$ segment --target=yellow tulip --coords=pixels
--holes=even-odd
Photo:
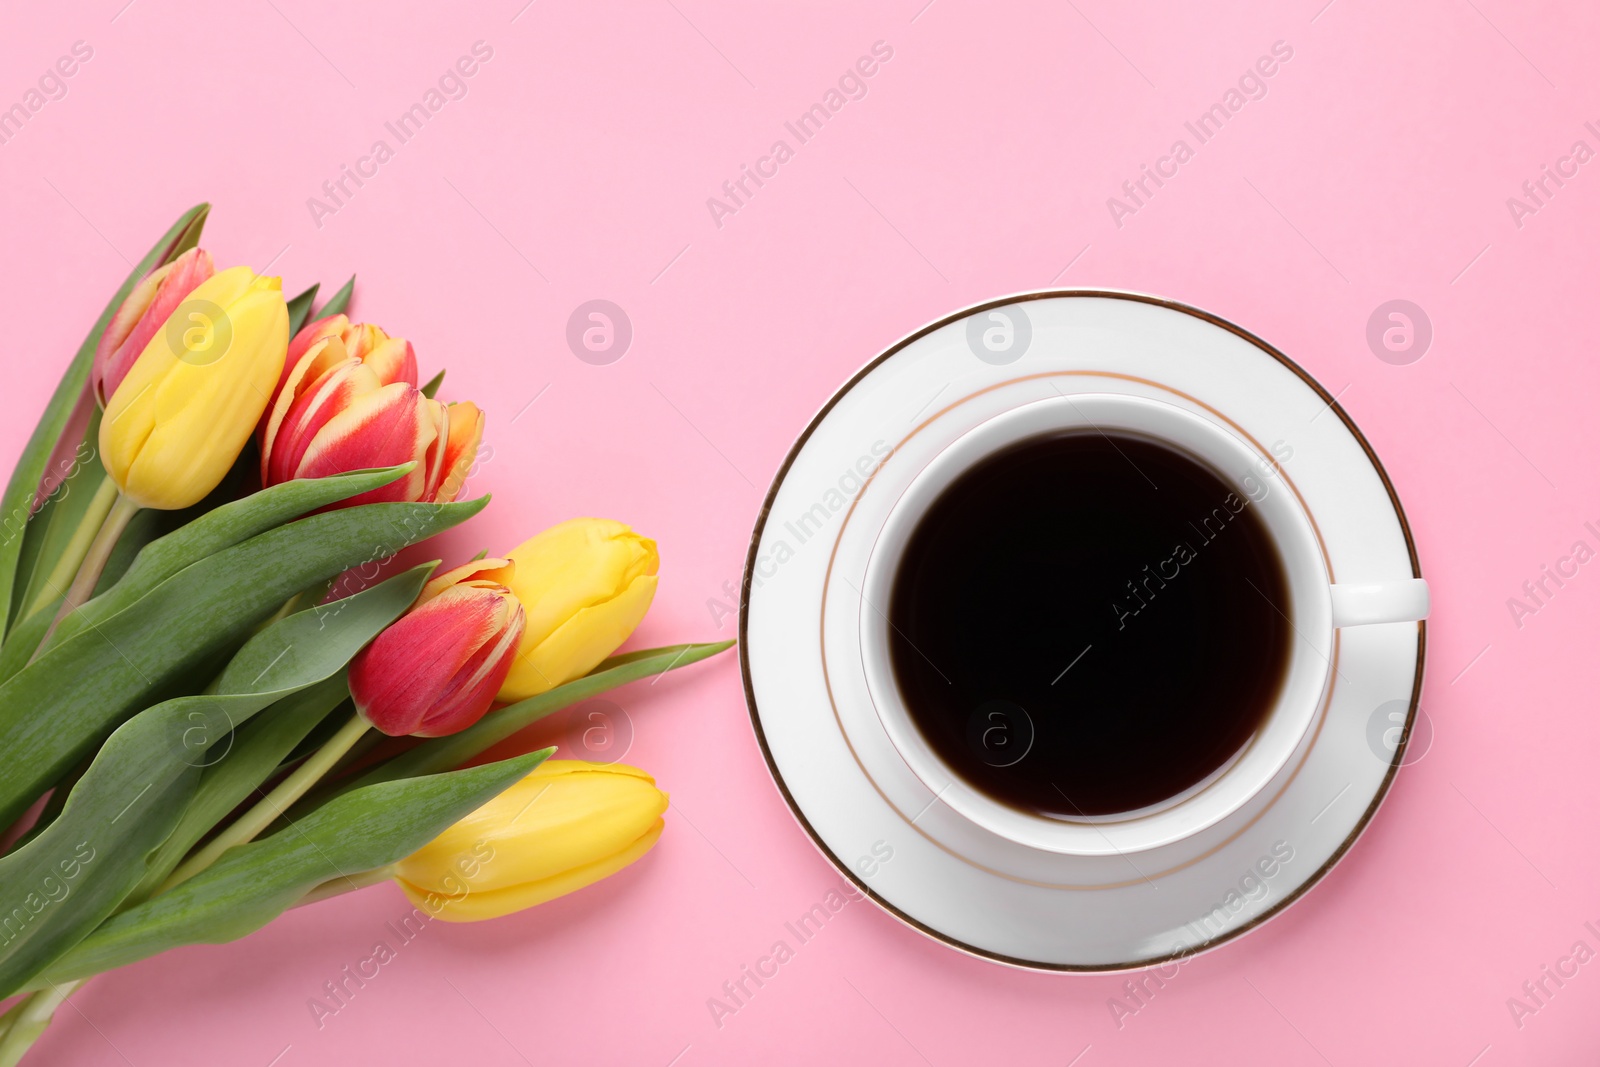
[[[516,567],[509,586],[526,611],[526,624],[516,659],[496,699],[509,702],[525,699],[588,673],[628,638],[647,612],[656,589],[659,560],[655,542],[639,535],[620,522],[581,517],[552,527],[505,555]]]
[[[419,851],[395,865],[395,881],[415,905],[446,921],[465,922],[494,918],[536,905],[594,883],[631,864],[651,848],[662,832],[668,797],[647,773],[630,766],[551,759],[491,801],[459,821]]]
[[[252,434],[281,376],[288,340],[288,317],[279,277],[259,277],[243,266],[219,272],[193,289],[152,336],[107,403],[99,436],[103,465],[124,497],[137,506],[170,510],[185,508],[201,500],[219,484]]]

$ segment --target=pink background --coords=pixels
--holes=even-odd
[[[1506,1002],[1600,922],[1593,658],[1600,572],[1591,564],[1519,628],[1505,602],[1600,520],[1593,315],[1600,163],[1590,163],[1519,226],[1505,203],[1600,120],[1593,5],[1477,0],[998,4],[953,0],[749,6],[703,0],[366,5],[261,0],[225,5],[99,0],[13,9],[0,36],[0,106],[9,106],[80,39],[94,55],[0,152],[0,301],[7,323],[0,459],[16,456],[63,363],[131,261],[191,202],[216,204],[205,242],[221,263],[271,264],[291,291],[360,271],[357,313],[414,339],[426,372],[449,366],[445,395],[486,407],[488,456],[472,485],[497,501],[445,550],[501,549],[572,514],[612,515],[660,539],[663,585],[639,642],[730,637],[711,607],[737,579],[759,502],[791,442],[840,381],[897,337],[965,303],[1049,284],[1139,288],[1209,308],[1278,344],[1338,395],[1382,455],[1405,503],[1435,597],[1423,705],[1437,735],[1342,865],[1290,911],[1247,938],[1197,960],[1120,1030],[1106,1005],[1125,979],[1018,973],[945,950],[863,903],[851,905],[733,1017],[714,1023],[706,1002],[842,879],[812,848],[772,786],[751,731],[732,655],[614,695],[635,762],[673,793],[666,835],[650,856],[609,882],[501,922],[428,929],[320,1029],[306,1004],[408,909],[390,886],[295,912],[238,944],[180,950],[87,985],[39,1046],[41,1064],[613,1063],[1020,1063],[1590,1063],[1600,1041],[1600,962],[1590,962],[1519,1029]],[[719,229],[705,201],[756,159],[877,40],[894,49],[867,87]],[[1277,40],[1294,54],[1227,126],[1119,228],[1105,201],[1156,159]],[[1392,298],[1415,300],[1434,323],[1432,349],[1408,366],[1379,361],[1365,340],[1368,315]],[[568,315],[595,297],[624,307],[635,336],[620,362],[591,366],[565,344]],[[384,130],[480,39],[494,54],[408,144]],[[383,138],[395,155],[319,227],[305,201]]]

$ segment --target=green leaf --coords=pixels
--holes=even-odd
[[[61,438],[84,391],[92,368],[94,351],[111,318],[137,282],[151,271],[196,243],[209,211],[209,204],[201,204],[185,213],[132,270],[101,314],[62,377],[14,469],[0,502],[0,610],[6,610],[8,620],[24,531],[46,467]]]
[[[101,923],[147,875],[147,858],[172,831],[190,805],[212,748],[263,708],[327,679],[340,680],[347,660],[410,606],[434,567],[427,564],[348,598],[332,617],[314,609],[284,618],[250,639],[229,664],[210,693],[172,699],[137,714],[112,734],[68,797],[60,815],[34,839],[0,860],[0,883],[12,896],[12,910],[0,919],[0,998],[8,995]],[[26,893],[43,900],[40,907]]]
[[[57,982],[122,966],[180,945],[228,942],[259,929],[318,885],[351,872],[365,872],[401,860],[532,771],[550,752],[546,750],[471,769],[386,783],[348,792],[280,833],[232,849],[203,873],[109,920],[45,971],[47,980]]]
[[[82,525],[106,473],[97,453],[91,452],[86,459],[75,464],[75,469],[51,498],[56,502],[47,516],[41,511],[30,524],[30,540],[34,527],[41,526],[38,551],[31,561],[19,561],[18,583],[25,583],[17,612],[25,612],[37,599],[64,596],[71,579],[54,590],[46,590],[45,584]],[[97,410],[90,420],[88,434],[98,435],[100,416]],[[25,616],[13,613],[13,625]]]
[[[13,851],[26,844],[50,826],[59,815],[73,787],[86,771],[91,761],[82,762],[60,780],[50,793],[31,827],[14,842],[7,851]]]
[[[16,619],[26,601],[27,585],[30,574],[34,573],[34,564],[38,559],[38,552],[45,543],[45,531],[50,525],[50,518],[59,503],[65,499],[59,488],[44,499],[22,530],[22,543],[16,558],[16,569],[11,587],[11,609],[7,612],[10,623],[6,629],[16,624]],[[0,530],[0,536],[6,535]]]
[[[150,859],[144,880],[130,895],[130,899],[143,900],[159,887],[196,844],[272,776],[286,756],[337,707],[350,700],[344,671],[322,682],[277,701],[271,708],[235,728],[230,735],[207,752],[206,765],[196,791],[176,828]]]
[[[181,529],[222,506],[232,504],[259,491],[259,452],[253,439],[247,443],[233,466],[214,490],[199,502],[188,508],[172,511],[141,509],[132,519],[113,549],[94,591],[94,596],[101,596],[120,580],[146,545]]]
[[[201,203],[187,213],[175,224],[174,229],[183,224],[183,219],[189,219],[188,223],[182,230],[163,262],[170,262],[186,252],[198,246],[205,225],[208,218],[210,207],[210,203]]]
[[[436,397],[438,391],[442,385],[446,372],[441,369],[431,380],[421,387],[420,392],[425,396],[431,399]]]
[[[414,464],[348,473],[317,479],[298,479],[270,487],[215,508],[169,534],[145,546],[117,584],[63,620],[52,642],[52,648],[73,635],[99,623],[131,605],[172,576],[203,559],[314,510],[392,482],[410,470]]]
[[[16,625],[0,650],[0,684],[10,678],[25,667],[44,635],[58,608],[62,597],[57,597],[37,612]]]
[[[355,277],[353,274],[348,281],[316,313],[319,320],[333,315],[347,312],[353,293],[355,282]]]
[[[17,562],[10,609],[10,626],[7,631],[15,626],[23,607],[27,602],[28,588],[32,580],[38,558],[46,539],[55,509],[70,497],[58,486],[40,505],[28,522],[22,537],[22,544]]]
[[[113,875],[126,868],[142,871],[143,856],[161,842],[192,790],[199,769],[186,767],[184,774],[162,786],[128,793],[106,818],[113,820],[98,833],[65,843],[59,836],[47,840],[48,831],[5,857],[20,861],[8,868],[3,912],[0,917],[0,987],[9,995],[108,917],[130,885],[125,878],[94,878],[101,867],[111,866]]]
[[[300,330],[309,316],[314,300],[319,288],[319,284],[314,284],[287,302],[287,306],[289,317],[289,335],[292,339]]]
[[[0,823],[15,819],[38,795],[133,712],[179,687],[188,672],[247,636],[254,626],[273,615],[286,599],[317,580],[378,559],[471,517],[487,503],[487,499],[448,504],[400,503],[367,504],[318,514],[263,532],[184,568],[120,611],[63,640],[52,642],[40,656],[0,687]],[[346,610],[347,600],[311,608],[324,621]]]
[[[732,646],[734,641],[680,645],[628,653],[604,662],[587,676],[490,713],[470,728],[448,736],[430,739],[383,763],[353,783],[352,788],[457,767],[529,725],[561,709],[627,683],[703,660]]]

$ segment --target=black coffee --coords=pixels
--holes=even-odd
[[[895,576],[888,611],[893,670],[913,721],[933,749],[975,788],[1018,809],[1060,818],[1133,811],[1176,796],[1224,766],[1251,741],[1275,701],[1286,672],[1292,634],[1286,576],[1272,540],[1251,501],[1198,459],[1159,441],[1121,431],[1090,431],[1035,436],[988,457],[950,484],[918,524]],[[1275,477],[1265,476],[1251,495],[1286,491]]]

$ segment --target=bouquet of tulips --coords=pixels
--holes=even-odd
[[[553,748],[486,762],[485,752],[542,717],[613,687],[707,658],[731,643],[691,644],[614,655],[644,616],[656,590],[656,545],[618,522],[579,518],[541,533],[500,557],[480,557],[435,575],[432,563],[380,577],[390,556],[478,513],[488,499],[458,500],[481,440],[485,416],[471,403],[436,400],[443,373],[423,386],[411,343],[346,317],[354,279],[313,313],[317,286],[285,301],[279,280],[240,266],[219,271],[198,244],[208,206],[182,216],[125,281],[71,363],[14,471],[0,508],[0,830],[0,999],[20,994],[0,1020],[0,1065],[18,1062],[72,991],[89,977],[183,944],[235,940],[297,905],[391,879],[429,916],[462,921],[499,917],[588,884],[634,861],[659,837],[666,800],[648,775],[627,766],[548,760]]]

